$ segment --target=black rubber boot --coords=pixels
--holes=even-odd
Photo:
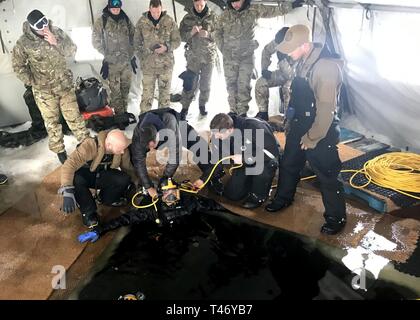
[[[220,196],[222,196],[224,191],[224,185],[221,180],[220,178],[212,178],[209,182],[209,186],[208,184],[210,191]]]
[[[96,212],[88,214],[86,214],[82,213],[82,221],[85,226],[90,229],[94,228],[94,227],[98,226],[99,222],[99,220],[98,216]]]
[[[206,111],[206,107],[204,106],[199,106],[200,115],[203,116],[205,116],[209,113]]]
[[[250,209],[254,209],[260,207],[265,201],[265,199],[263,199],[259,198],[256,194],[252,193],[250,193],[245,200],[242,206],[243,208]]]
[[[121,199],[117,201],[112,203],[111,206],[114,207],[122,207],[127,205],[128,204],[128,200],[127,199],[122,197],[123,198],[119,198]]]
[[[182,95],[178,93],[176,94],[170,94],[170,102],[180,102],[182,98]]]
[[[0,185],[3,185],[7,183],[8,179],[8,177],[6,175],[2,174],[0,174]]]
[[[57,154],[59,160],[63,165],[67,159],[67,155],[66,151],[64,151],[62,152]]]
[[[261,120],[268,121],[269,119],[268,112],[258,112],[256,116],[254,117],[258,118],[263,119]]]
[[[346,219],[338,219],[334,217],[325,217],[326,222],[324,224],[321,229],[321,233],[327,234],[330,235],[334,235],[338,233],[345,227],[346,223]]]
[[[265,210],[271,213],[274,213],[282,210],[288,207],[292,204],[292,201],[287,201],[281,200],[279,201],[273,201],[265,207]]]
[[[188,109],[185,109],[183,108],[180,113],[180,120],[185,121],[188,114]]]

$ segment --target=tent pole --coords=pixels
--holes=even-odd
[[[393,5],[385,5],[373,4],[369,4],[369,6],[370,10],[377,11],[399,12],[410,13],[420,13],[420,7],[401,6]],[[333,3],[329,2],[328,7],[333,8],[337,8],[358,9],[363,9],[363,5],[367,5],[364,3],[359,3],[355,4],[349,3]]]
[[[175,4],[175,0],[172,0],[173,8],[174,18],[176,23],[178,23],[177,19],[176,8]]]

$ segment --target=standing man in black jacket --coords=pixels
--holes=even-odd
[[[246,118],[232,113],[226,114],[220,113],[214,117],[210,124],[210,128],[215,139],[212,140],[212,147],[219,150],[219,157],[224,157],[232,154],[234,163],[243,166],[233,171],[232,177],[226,185],[223,195],[234,201],[239,201],[245,198],[243,205],[244,208],[253,209],[261,206],[268,197],[271,187],[272,180],[278,167],[278,161],[280,154],[280,147],[276,138],[269,124],[262,120],[255,118]]]
[[[147,153],[151,150],[163,148],[168,145],[169,151],[169,158],[161,181],[167,181],[168,178],[172,178],[179,166],[182,155],[182,146],[190,150],[193,146],[196,151],[193,158],[203,173],[202,177],[193,184],[197,187],[201,187],[204,181],[209,177],[212,167],[210,163],[211,157],[208,144],[186,121],[180,121],[180,114],[171,108],[164,108],[146,112],[140,115],[138,124],[134,131],[131,148],[132,154],[132,161],[138,175],[141,184],[152,198],[157,197],[157,191],[150,178],[147,171],[146,162]],[[219,194],[223,186],[216,175],[210,181],[210,187]]]

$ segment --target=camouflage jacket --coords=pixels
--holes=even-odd
[[[285,83],[292,80],[294,78],[296,65],[292,60],[285,55],[283,55],[277,51],[278,44],[273,40],[265,46],[262,52],[261,63],[261,70],[267,70],[271,64],[271,58],[274,53],[277,53],[279,59],[277,67],[281,74]]]
[[[203,63],[210,62],[214,60],[217,53],[216,46],[214,38],[214,33],[216,25],[216,16],[209,7],[207,14],[202,18],[195,14],[193,8],[191,8],[181,21],[180,26],[180,33],[182,41],[186,42],[187,46],[186,47],[188,52],[193,53],[191,54],[200,59]],[[191,37],[191,31],[194,26],[200,26],[209,33],[209,37],[207,38],[200,37],[198,33]]]
[[[284,15],[293,9],[290,2],[282,2],[277,6],[267,6],[260,4],[255,4],[249,5],[249,3],[245,2],[245,6],[248,3],[248,7],[243,9],[244,10],[237,11],[230,6],[221,14],[218,21],[215,35],[217,44],[224,57],[229,59],[247,57],[253,54],[255,50],[259,46],[257,40],[255,40],[255,29],[258,18],[271,18]]]
[[[117,21],[116,21],[111,17],[108,8],[105,8],[100,18],[96,20],[93,28],[92,41],[94,48],[104,55],[104,59],[108,62],[114,64],[128,64],[134,54],[134,47],[133,43],[134,35],[134,26],[128,17],[124,19],[125,14],[122,10],[121,14],[124,16]],[[105,29],[103,27],[105,19],[106,22]]]
[[[24,34],[19,38],[13,50],[12,64],[17,77],[26,85],[31,86],[37,90],[52,92],[67,90],[74,87],[73,80],[73,75],[67,64],[66,58],[74,57],[77,48],[69,36],[60,29],[53,26],[50,20],[50,29],[57,39],[58,46],[51,46],[46,40],[34,34],[31,30],[28,22],[24,22],[23,27]]]
[[[178,27],[175,21],[170,16],[163,12],[160,20],[156,27],[148,17],[148,12],[145,12],[140,18],[136,25],[134,41],[135,49],[138,53],[142,70],[164,70],[168,68],[173,68],[174,62],[174,58],[173,51],[180,46],[181,40]],[[154,47],[158,44],[164,44],[168,49],[168,51],[162,54],[158,54],[154,53]]]

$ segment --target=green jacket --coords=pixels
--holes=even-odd
[[[18,78],[26,85],[31,86],[36,90],[54,92],[71,89],[74,87],[73,80],[73,75],[67,64],[66,58],[74,57],[77,48],[69,36],[62,30],[53,26],[50,20],[50,30],[56,36],[58,45],[53,47],[45,40],[32,32],[28,22],[24,22],[23,27],[23,34],[18,40],[13,50],[12,62],[13,68]]]
[[[114,64],[128,64],[133,56],[134,54],[134,46],[133,42],[134,36],[134,26],[128,18],[126,19],[122,18],[116,22],[111,16],[107,8],[105,8],[102,15],[94,24],[92,38],[92,43],[95,49],[97,49],[100,53],[104,55],[104,59],[108,62]],[[104,16],[106,20],[105,30],[103,27]],[[126,14],[122,12],[122,14]]]
[[[165,70],[168,68],[173,68],[174,62],[174,58],[173,51],[179,47],[181,42],[180,34],[176,22],[170,16],[163,12],[160,20],[156,27],[148,17],[148,12],[145,12],[140,18],[136,25],[135,32],[134,43],[135,49],[140,59],[142,70]],[[168,51],[162,54],[155,54],[153,47],[158,44],[163,44],[168,47]]]
[[[203,63],[206,63],[214,60],[217,54],[216,44],[214,38],[217,17],[210,8],[203,18],[200,17],[195,14],[193,8],[190,8],[180,23],[180,33],[182,41],[186,42],[187,46],[187,51],[189,52]],[[200,37],[197,33],[193,36],[191,36],[191,31],[194,26],[200,26],[209,33],[209,37],[207,38]]]
[[[242,10],[238,11],[229,6],[220,16],[218,22],[215,35],[217,44],[224,57],[230,59],[248,57],[253,54],[259,45],[255,37],[255,29],[259,18],[271,18],[284,15],[292,10],[291,2],[282,2],[277,6],[268,6],[260,4],[252,4]],[[248,5],[246,1],[244,5]]]

